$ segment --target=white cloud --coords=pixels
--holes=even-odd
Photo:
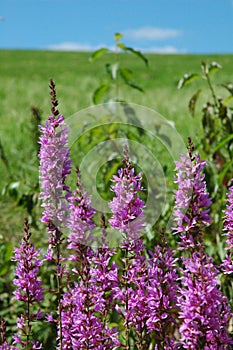
[[[150,47],[142,49],[138,49],[141,51],[145,53],[151,53],[168,54],[183,54],[188,52],[184,49],[180,50],[173,46],[167,45],[168,46],[156,47]]]
[[[94,51],[105,45],[101,45],[93,46],[89,44],[85,44],[73,42],[62,42],[62,43],[50,45],[46,48],[49,50],[60,51],[82,51],[89,52]]]
[[[174,29],[167,29],[152,27],[146,26],[148,27],[144,27],[136,29],[130,29],[123,31],[125,37],[130,39],[137,40],[151,40],[149,41],[158,40],[163,40],[180,36],[182,33],[181,31]]]
[[[93,46],[94,45],[89,44],[85,44],[73,42],[62,42],[64,43],[55,44],[51,45],[46,48],[47,50],[60,51],[70,51],[91,52],[96,50],[102,47],[107,47],[110,51],[114,51],[116,49],[112,46],[102,45],[101,44]],[[175,54],[186,53],[186,50],[180,50],[173,46],[168,45],[166,46],[159,47],[151,46],[142,48],[136,47],[135,49],[145,53],[150,53],[171,54]]]

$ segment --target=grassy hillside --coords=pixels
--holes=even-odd
[[[0,55],[0,140],[8,160],[11,174],[7,170],[4,164],[0,159],[0,187],[1,191],[9,180],[17,181],[23,179],[26,183],[35,182],[38,176],[36,169],[36,156],[32,141],[31,126],[31,106],[40,108],[44,121],[50,113],[49,79],[53,78],[56,84],[60,112],[67,117],[82,109],[92,105],[92,94],[99,84],[106,80],[105,63],[114,61],[114,55],[105,56],[91,65],[88,61],[89,53],[34,51],[13,51],[1,50]],[[233,82],[232,55],[211,56],[187,55],[147,55],[149,62],[148,68],[136,57],[128,54],[119,56],[123,65],[134,70],[135,82],[143,88],[145,93],[123,87],[120,91],[121,97],[129,102],[133,102],[154,109],[166,118],[174,121],[178,131],[185,139],[189,134],[194,140],[200,132],[200,119],[202,103],[206,100],[208,88],[198,104],[196,117],[192,118],[189,114],[187,106],[189,99],[199,85],[203,86],[203,82],[196,82],[182,90],[177,90],[177,83],[184,73],[200,72],[200,64],[202,60],[207,62],[216,61],[222,65],[223,69],[213,77],[213,81],[217,84],[224,82]],[[14,234],[21,227],[21,219],[27,211],[15,207],[13,202],[7,197],[2,196],[0,204],[0,232]],[[225,94],[223,88],[218,87],[220,93]]]

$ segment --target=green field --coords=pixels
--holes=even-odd
[[[60,112],[67,118],[82,109],[92,105],[92,94],[99,84],[106,80],[106,75],[104,67],[105,63],[114,61],[114,55],[105,56],[92,64],[88,63],[89,53],[34,51],[14,51],[0,50],[0,140],[9,164],[10,173],[0,159],[0,188],[1,192],[9,181],[20,181],[26,185],[35,182],[38,177],[36,165],[36,155],[32,140],[31,125],[31,106],[40,108],[44,121],[50,113],[49,79],[51,78],[55,81]],[[125,87],[120,88],[120,97],[130,102],[154,109],[164,117],[175,122],[177,130],[186,141],[187,136],[191,136],[195,142],[200,135],[201,108],[209,93],[206,84],[206,92],[201,98],[197,107],[196,117],[192,118],[188,111],[188,101],[197,88],[206,82],[197,81],[181,90],[177,90],[177,83],[184,73],[201,72],[200,67],[201,61],[209,62],[216,61],[224,68],[214,75],[212,79],[217,86],[217,91],[222,96],[227,93],[219,84],[225,82],[233,82],[233,55],[214,55],[210,56],[196,55],[146,55],[149,60],[149,68],[145,66],[141,60],[129,54],[123,54],[119,56],[123,66],[133,69],[135,82],[143,88],[145,93]],[[8,197],[1,194],[0,209],[0,235],[5,236],[18,237],[23,223],[23,218],[27,213],[25,208],[19,208],[15,205],[15,201]]]

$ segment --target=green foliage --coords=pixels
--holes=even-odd
[[[218,243],[222,228],[222,212],[225,208],[225,197],[228,186],[230,186],[233,175],[233,107],[230,103],[232,101],[233,93],[232,82],[213,84],[213,74],[223,70],[221,65],[215,61],[208,63],[203,61],[201,64],[201,74],[186,74],[178,81],[178,88],[181,89],[198,78],[204,85],[197,84],[197,89],[189,101],[188,105],[189,111],[192,116],[198,119],[197,106],[203,94],[203,99],[200,119],[202,130],[199,135],[197,147],[203,158],[207,160],[209,165],[206,171],[206,180],[209,192],[213,200],[211,208],[211,214],[213,221],[206,236],[206,244],[216,248],[210,252],[217,261],[223,253],[223,247]]]
[[[123,37],[123,35],[119,33],[114,34],[115,46],[115,52],[110,51],[106,48],[101,48],[92,53],[92,54],[89,58],[89,62],[93,63],[98,59],[107,54],[114,53],[114,61],[111,63],[107,62],[105,65],[106,81],[100,84],[97,89],[93,92],[92,100],[94,104],[98,104],[102,102],[109,102],[110,100],[119,101],[125,100],[120,95],[120,88],[123,84],[139,91],[144,92],[143,88],[134,82],[133,77],[133,70],[126,67],[122,66],[120,57],[124,53],[130,53],[140,58],[148,67],[148,58],[139,51],[127,46],[121,41],[120,41]]]

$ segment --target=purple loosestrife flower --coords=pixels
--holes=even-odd
[[[145,341],[145,334],[146,276],[146,268],[145,257],[143,253],[144,246],[140,237],[144,228],[144,215],[143,208],[145,207],[144,203],[140,198],[138,194],[143,189],[141,185],[141,174],[136,175],[129,161],[127,147],[124,151],[124,158],[123,160],[124,168],[119,170],[118,175],[113,177],[115,184],[111,189],[116,195],[109,205],[113,214],[109,222],[112,227],[120,231],[123,235],[123,241],[120,247],[124,255],[122,259],[123,266],[123,270],[119,277],[119,282],[114,288],[114,296],[117,300],[116,310],[121,316],[123,320],[125,331],[125,348],[130,349],[130,329],[133,329],[135,333],[135,341],[138,346],[143,346]]]
[[[64,117],[60,115],[58,117],[50,116],[46,122],[46,127],[42,126],[40,127],[42,134],[40,141],[41,146],[39,155],[40,161],[40,168],[39,166],[42,206],[44,209],[42,221],[52,224],[60,229],[62,224],[64,224],[65,217],[65,213],[67,209],[67,199],[70,195],[69,187],[65,183],[66,177],[71,171],[71,161],[69,158],[69,149],[67,145],[68,139],[68,127],[64,126]]]
[[[144,253],[144,247],[142,239],[138,239],[131,242],[127,241],[122,242],[121,249],[125,252],[125,256],[121,259],[124,265],[122,276],[119,276],[119,281],[113,289],[114,291],[114,297],[117,301],[116,308],[117,312],[124,318],[124,326],[134,330],[137,337],[144,341],[142,338],[146,336],[145,331],[145,325],[147,317],[147,284],[147,272],[146,259]]]
[[[13,298],[31,304],[35,302],[40,302],[43,298],[42,280],[38,279],[39,268],[42,264],[40,257],[40,251],[35,249],[34,245],[30,243],[29,239],[31,235],[29,231],[28,232],[29,228],[27,220],[25,220],[25,232],[26,234],[20,245],[20,248],[14,248],[15,257],[11,260],[18,262],[15,271],[15,278],[13,282],[16,287],[14,294],[16,296]]]
[[[206,189],[206,184],[204,180],[205,176],[203,172],[206,162],[200,160],[199,154],[193,155],[193,147],[191,143],[191,139],[189,139],[189,150],[186,156],[181,155],[181,162],[176,162],[176,169],[177,173],[174,182],[178,184],[178,189],[175,194],[175,205],[174,214],[177,225],[174,229],[174,233],[180,233],[183,248],[194,247],[200,237],[200,230],[210,223],[211,219],[209,214],[211,202],[211,200]],[[195,235],[191,234],[195,232]]]
[[[118,230],[122,233],[124,233],[127,238],[138,238],[141,234],[141,232],[144,227],[144,214],[143,209],[145,206],[143,201],[139,198],[138,192],[143,190],[141,183],[141,174],[135,175],[134,170],[129,162],[128,155],[128,150],[125,151],[125,157],[123,161],[124,165],[124,168],[118,171],[118,176],[114,176],[112,181],[116,184],[110,188],[116,195],[113,199],[109,204],[110,207],[113,214],[112,218],[109,221],[112,227]]]
[[[70,213],[67,225],[70,231],[68,238],[68,244],[69,242],[68,249],[74,249],[79,248],[79,244],[90,244],[92,239],[92,230],[95,226],[93,219],[95,213],[95,209],[91,205],[91,199],[84,190],[81,184],[79,169],[77,167],[76,171],[77,175],[77,188],[75,192],[70,196],[69,201],[69,209]]]
[[[17,327],[19,331],[14,337],[14,342],[15,344],[19,343],[26,347],[33,343],[32,349],[41,349],[40,344],[31,340],[31,324],[32,322],[41,318],[43,314],[39,311],[32,313],[31,310],[32,305],[41,301],[43,297],[42,281],[38,278],[39,268],[42,263],[40,259],[40,253],[30,242],[31,232],[30,234],[28,222],[25,218],[25,236],[20,245],[20,248],[15,248],[14,251],[15,254],[12,260],[18,262],[15,271],[15,277],[13,282],[16,287],[14,293],[14,299],[19,300],[25,303],[25,313],[18,318]]]
[[[178,277],[175,264],[177,259],[174,258],[174,253],[164,245],[163,247],[155,246],[154,252],[150,252],[150,257],[148,261],[148,272],[147,303],[147,319],[146,324],[149,332],[153,332],[157,341],[161,346],[173,342],[172,339],[176,325],[176,309],[178,290],[178,285],[177,281]]]
[[[78,281],[73,283],[73,287],[70,283],[68,287],[68,292],[64,294],[62,301],[62,318],[63,332],[62,349],[66,350],[91,349],[98,349],[105,350],[118,348],[120,345],[115,327],[111,329],[108,325],[108,312],[110,311],[113,301],[111,300],[112,286],[116,277],[115,266],[110,266],[110,259],[112,255],[107,248],[100,251],[94,252],[88,247],[83,246],[83,250],[81,251],[83,260],[80,265],[80,270],[73,271],[77,273],[76,277]]]
[[[212,262],[212,258],[203,252],[199,251],[192,254],[190,258],[183,258],[184,268],[182,279],[183,288],[180,289],[180,295],[178,301],[178,305],[180,309],[181,326],[180,327],[181,338],[180,340],[183,347],[190,350],[220,350],[231,349],[233,345],[232,339],[228,335],[226,329],[231,315],[229,306],[227,303],[227,298],[223,296],[219,288],[217,277],[218,272]]]
[[[226,206],[226,210],[224,210],[225,217],[224,218],[224,227],[223,229],[225,233],[224,234],[226,237],[226,243],[227,245],[225,249],[229,251],[226,256],[222,263],[223,271],[225,274],[229,274],[233,273],[233,186],[231,186],[228,193],[227,192],[228,205]]]
[[[90,299],[91,297],[91,290],[82,285],[75,284],[71,292],[65,293],[63,300],[63,305],[64,309],[62,314],[63,320],[63,344],[62,349],[67,350],[75,350],[98,349],[105,350],[112,349],[116,349],[120,346],[120,342],[118,340],[118,335],[114,328],[110,329],[107,324],[103,325],[99,316],[92,310],[93,306]],[[67,311],[64,310],[67,306]]]

